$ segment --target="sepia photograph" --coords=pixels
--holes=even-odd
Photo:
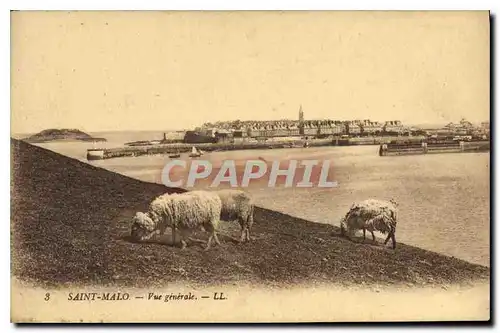
[[[491,257],[490,174],[490,59],[491,15],[486,11],[21,11],[10,11],[11,46],[10,117],[10,290],[12,323],[271,323],[484,322],[491,321],[490,276]]]

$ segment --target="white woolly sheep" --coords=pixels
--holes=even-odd
[[[131,236],[136,240],[146,240],[150,238],[159,231],[162,235],[169,226],[172,230],[172,239],[175,244],[177,228],[180,231],[182,248],[183,250],[187,244],[185,239],[188,232],[203,227],[210,235],[205,250],[209,249],[213,240],[220,245],[217,235],[217,230],[220,219],[222,205],[219,196],[215,193],[207,191],[192,191],[180,194],[168,194],[162,195],[153,200],[149,206],[149,211],[145,213],[137,212],[133,220]]]
[[[250,228],[252,227],[253,223],[254,202],[250,195],[245,192],[245,191],[233,189],[225,189],[216,191],[220,198],[222,203],[221,220],[228,221],[238,221],[241,227],[241,236],[240,241],[242,242],[251,240],[250,235]]]
[[[392,238],[392,243],[394,250],[396,247],[396,241],[395,236],[397,221],[397,209],[398,205],[392,198],[390,201],[386,201],[373,199],[369,199],[352,205],[349,211],[341,221],[341,234],[345,235],[347,230],[349,238],[357,230],[363,229],[363,238],[366,239],[366,230],[370,231],[372,235],[373,241],[375,241],[375,237],[374,232],[375,230],[388,235],[384,243],[387,244],[388,240]]]

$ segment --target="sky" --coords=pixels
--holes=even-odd
[[[187,129],[218,120],[237,120],[297,119],[300,104],[307,119],[348,119],[399,120],[406,124],[444,124],[464,117],[473,122],[488,121],[490,97],[489,66],[489,17],[487,11],[468,12],[191,12],[117,11],[113,12],[11,12],[11,133],[31,133],[50,128],[76,128],[87,131]]]

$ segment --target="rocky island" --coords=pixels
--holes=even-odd
[[[104,138],[97,138],[90,135],[77,129],[47,129],[28,137],[22,140],[31,143],[38,143],[56,141],[80,141],[101,142],[108,141]]]

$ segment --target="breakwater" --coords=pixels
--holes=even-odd
[[[409,141],[414,142],[419,145],[425,137],[393,137],[384,136],[380,137],[342,138],[310,139],[285,140],[269,140],[262,142],[252,142],[244,141],[240,142],[198,143],[194,144],[182,143],[156,144],[135,146],[128,146],[112,148],[92,149],[87,149],[87,160],[96,160],[123,157],[133,157],[145,155],[159,155],[182,154],[191,152],[192,147],[206,152],[239,150],[262,149],[301,148],[305,147],[338,146],[367,145],[377,145],[389,142],[405,142]]]
[[[420,142],[426,139],[425,136],[410,136],[412,137],[404,136],[369,136],[367,137],[358,137],[346,139],[334,139],[334,143],[339,142],[335,145],[378,145],[391,142],[393,141],[398,142]]]
[[[134,157],[144,155],[152,155],[181,154],[191,152],[193,146],[204,152],[237,150],[262,149],[298,148],[304,147],[305,141],[300,141],[293,141],[283,142],[279,141],[273,142],[252,142],[230,143],[211,143],[189,144],[184,143],[152,145],[148,146],[132,146],[112,148],[92,149],[87,149],[87,160],[94,160],[124,157]],[[324,140],[313,140],[307,141],[308,146],[313,147],[332,145],[332,139]]]
[[[445,153],[476,152],[481,152],[490,151],[490,141],[476,141],[472,142],[454,141],[441,141],[439,142],[421,142],[399,143],[390,143],[380,144],[379,153],[380,156],[401,155],[420,154],[439,153]]]

